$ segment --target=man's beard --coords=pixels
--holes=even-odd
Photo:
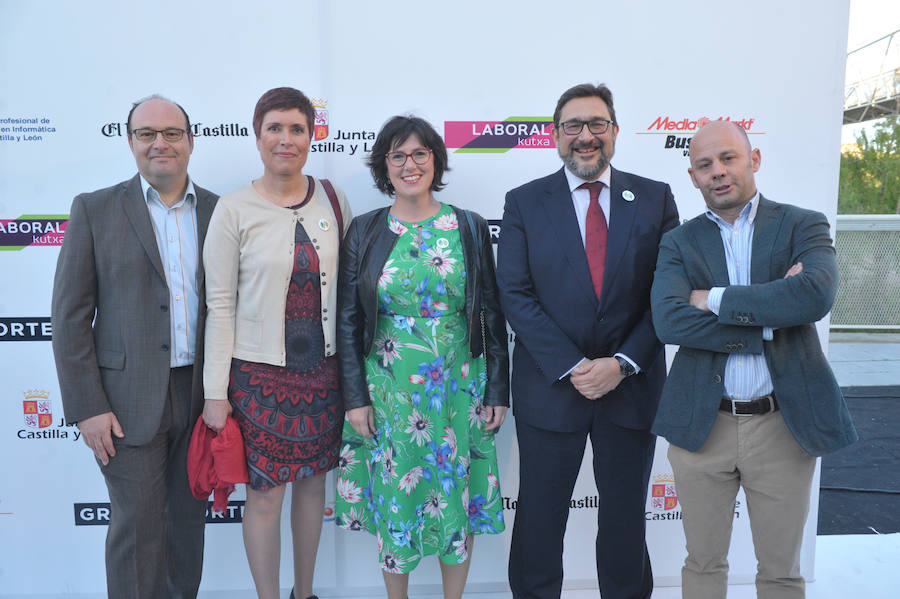
[[[579,143],[570,145],[568,155],[559,154],[565,165],[570,171],[580,178],[589,181],[594,179],[602,173],[607,167],[614,152],[614,148],[610,148],[609,156],[605,153],[605,145],[601,140],[597,140],[593,143]],[[599,148],[599,155],[595,163],[584,167],[580,166],[575,157],[575,149]]]

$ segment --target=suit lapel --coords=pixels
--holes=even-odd
[[[634,224],[638,204],[641,200],[640,193],[627,188],[628,182],[622,173],[610,167],[610,213],[607,217],[608,223],[608,237],[603,282],[603,298],[608,297],[608,291],[613,288],[613,283],[629,241]],[[627,201],[622,197],[625,190],[633,192],[633,201]]]
[[[596,299],[579,226],[565,175],[561,169],[551,179],[545,190],[544,205],[550,226],[555,230],[559,245],[574,271],[583,291]]]
[[[198,187],[195,183],[194,188],[197,195],[197,202],[196,206],[198,225],[198,245],[202,257],[202,250],[209,223],[215,204],[211,198],[211,194],[205,190]]]
[[[162,279],[167,281],[163,270],[156,239],[146,203],[143,197],[139,175],[137,175],[127,184],[122,200],[124,210],[135,232],[137,238],[144,249],[152,265]]]
[[[783,213],[776,204],[767,200],[761,194],[755,220],[752,244],[751,271],[750,283],[765,283],[784,275],[771,272],[771,258],[780,227],[780,222],[783,217]]]
[[[727,287],[730,283],[722,238],[718,225],[704,214],[698,217],[698,225],[700,229],[700,234],[696,236],[696,243],[698,247],[699,254],[709,267],[710,287]]]
[[[215,202],[211,194],[207,191],[198,187],[195,183],[194,187],[196,195],[196,208],[198,232],[198,260],[196,280],[198,292],[200,293],[200,297],[204,297],[205,289],[205,271],[203,267],[203,247],[210,219],[215,206]]]

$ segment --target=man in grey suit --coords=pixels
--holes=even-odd
[[[201,252],[207,227],[217,196],[193,184],[186,173],[193,142],[188,116],[182,107],[157,95],[135,103],[128,117],[128,141],[140,172],[131,179],[105,189],[79,195],[74,199],[56,270],[52,302],[53,348],[66,420],[77,422],[85,443],[92,449],[107,484],[111,506],[110,523],[105,545],[108,597],[119,599],[196,598],[201,576],[206,502],[194,499],[188,483],[186,457],[192,427],[203,407],[202,358],[205,305]]]
[[[754,176],[762,161],[759,149],[752,149],[745,131],[736,124],[718,120],[701,128],[691,141],[689,174],[706,201],[707,211],[666,234],[661,243],[651,297],[654,327],[662,342],[680,345],[664,387],[653,431],[668,440],[688,552],[682,572],[682,596],[692,599],[725,598],[727,585],[728,555],[736,495],[740,485],[745,491],[758,566],[756,584],[759,598],[803,598],[805,584],[800,572],[800,550],[817,456],[839,449],[858,439],[841,392],[822,352],[814,324],[831,310],[839,277],[828,223],[823,214],[768,200],[757,192]]]

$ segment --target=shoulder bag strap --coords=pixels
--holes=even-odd
[[[343,217],[338,198],[331,182],[327,179],[319,179],[324,189],[329,200],[336,219],[339,233],[339,246],[342,242],[344,234]]]

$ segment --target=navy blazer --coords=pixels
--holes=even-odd
[[[678,224],[677,210],[669,185],[613,169],[611,173],[609,231],[602,298],[596,298],[571,195],[563,169],[507,192],[498,253],[497,276],[503,311],[516,334],[512,381],[513,407],[516,418],[534,426],[553,431],[577,431],[589,426],[594,408],[604,410],[612,422],[631,429],[648,429],[652,423],[665,375],[663,346],[656,337],[651,319],[649,295],[661,235]],[[564,375],[582,358],[610,357],[619,351],[638,363],[642,372],[626,379],[614,390],[596,402],[582,396]]]
[[[662,341],[680,346],[667,379],[653,432],[666,438],[670,443],[692,452],[700,449],[714,425],[724,391],[724,369],[729,354],[735,352],[765,353],[775,392],[784,420],[801,447],[811,455],[821,455],[848,445],[858,438],[838,385],[823,354],[814,324],[830,311],[837,291],[838,271],[827,219],[821,213],[767,200],[760,196],[753,237],[750,286],[730,286],[723,244],[718,226],[703,213],[663,237],[652,292],[653,322]],[[718,315],[698,310],[688,303],[691,290],[726,286]],[[803,263],[802,273],[785,279],[783,274],[798,261]],[[763,326],[775,327],[773,341],[762,340]]]

